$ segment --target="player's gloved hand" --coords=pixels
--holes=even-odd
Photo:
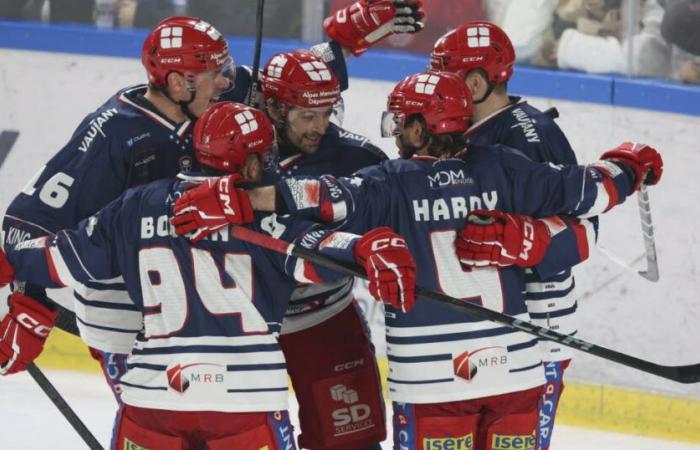
[[[467,217],[467,223],[458,234],[455,242],[456,252],[462,264],[472,267],[503,267],[513,265],[521,267],[531,267],[536,265],[543,259],[551,238],[549,228],[543,221],[534,219],[528,216],[506,213],[499,211],[474,210]]]
[[[324,20],[323,27],[329,37],[345,48],[351,51],[354,56],[358,56],[365,52],[370,46],[382,39],[394,33],[414,33],[420,31],[423,27],[422,19],[425,15],[422,6],[422,0],[359,0],[353,4],[338,11]]]
[[[58,312],[50,309],[39,302],[18,292],[14,292],[8,298],[9,312],[0,322],[0,375],[9,375],[26,369],[27,364],[33,362],[40,354],[47,338],[54,325]]]
[[[663,160],[657,150],[645,144],[630,142],[626,142],[615,148],[607,151],[601,155],[600,159],[614,161],[625,165],[633,170],[635,174],[635,183],[633,187],[633,192],[638,191],[642,183],[646,185],[655,185],[660,179],[663,172]]]
[[[8,260],[6,255],[2,249],[0,249],[0,287],[3,287],[13,281],[14,277],[14,270]]]
[[[354,251],[355,261],[364,267],[368,276],[370,292],[375,299],[387,303],[404,312],[408,312],[413,308],[415,301],[415,262],[403,238],[387,227],[380,227],[370,231],[357,241]]]
[[[239,225],[253,222],[253,209],[248,194],[244,190],[235,188],[235,184],[243,179],[239,173],[214,179],[209,179],[189,190],[176,201],[173,208],[175,216],[170,220],[175,229],[176,234],[181,235],[191,233],[190,239],[196,242],[224,227],[230,225]]]

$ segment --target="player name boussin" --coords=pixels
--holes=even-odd
[[[419,222],[457,219],[466,217],[470,211],[482,209],[495,210],[498,202],[498,195],[497,191],[493,190],[488,192],[482,192],[480,196],[456,196],[444,198],[430,199],[417,199],[412,201],[414,220]]]
[[[161,215],[156,217],[148,216],[142,217],[141,220],[140,235],[141,239],[151,239],[155,237],[159,237],[163,238],[168,237],[177,237],[174,228],[170,222],[171,217],[168,215]],[[223,227],[222,229],[203,238],[207,240],[229,242],[229,231],[228,227]]]

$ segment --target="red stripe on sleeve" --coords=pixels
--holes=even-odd
[[[606,212],[619,203],[619,195],[616,187],[611,177],[605,176],[603,178],[603,184],[606,191],[609,197],[608,205],[605,210]]]
[[[59,276],[54,263],[53,258],[50,252],[49,247],[44,247],[49,274],[53,282],[63,287],[67,287],[61,280]]]
[[[580,262],[587,260],[589,256],[589,247],[588,236],[587,232],[586,227],[577,221],[573,219],[566,219],[567,224],[573,230],[577,245],[579,256]]]

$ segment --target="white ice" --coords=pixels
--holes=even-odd
[[[55,450],[87,448],[70,426],[27,373],[0,378],[0,450]],[[116,404],[100,374],[47,370],[47,376],[103,445],[108,446]],[[551,450],[660,450],[699,450],[700,446],[688,444],[557,425],[553,439]],[[292,417],[296,414],[296,404],[292,400],[291,409]],[[390,441],[385,441],[382,448],[391,449]]]

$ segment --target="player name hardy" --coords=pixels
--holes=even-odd
[[[498,203],[498,195],[497,191],[493,190],[488,192],[482,192],[480,196],[474,195],[468,196],[456,196],[444,198],[430,199],[417,199],[412,201],[414,220],[417,222],[422,222],[457,219],[466,217],[470,211],[482,209],[495,210]]]

